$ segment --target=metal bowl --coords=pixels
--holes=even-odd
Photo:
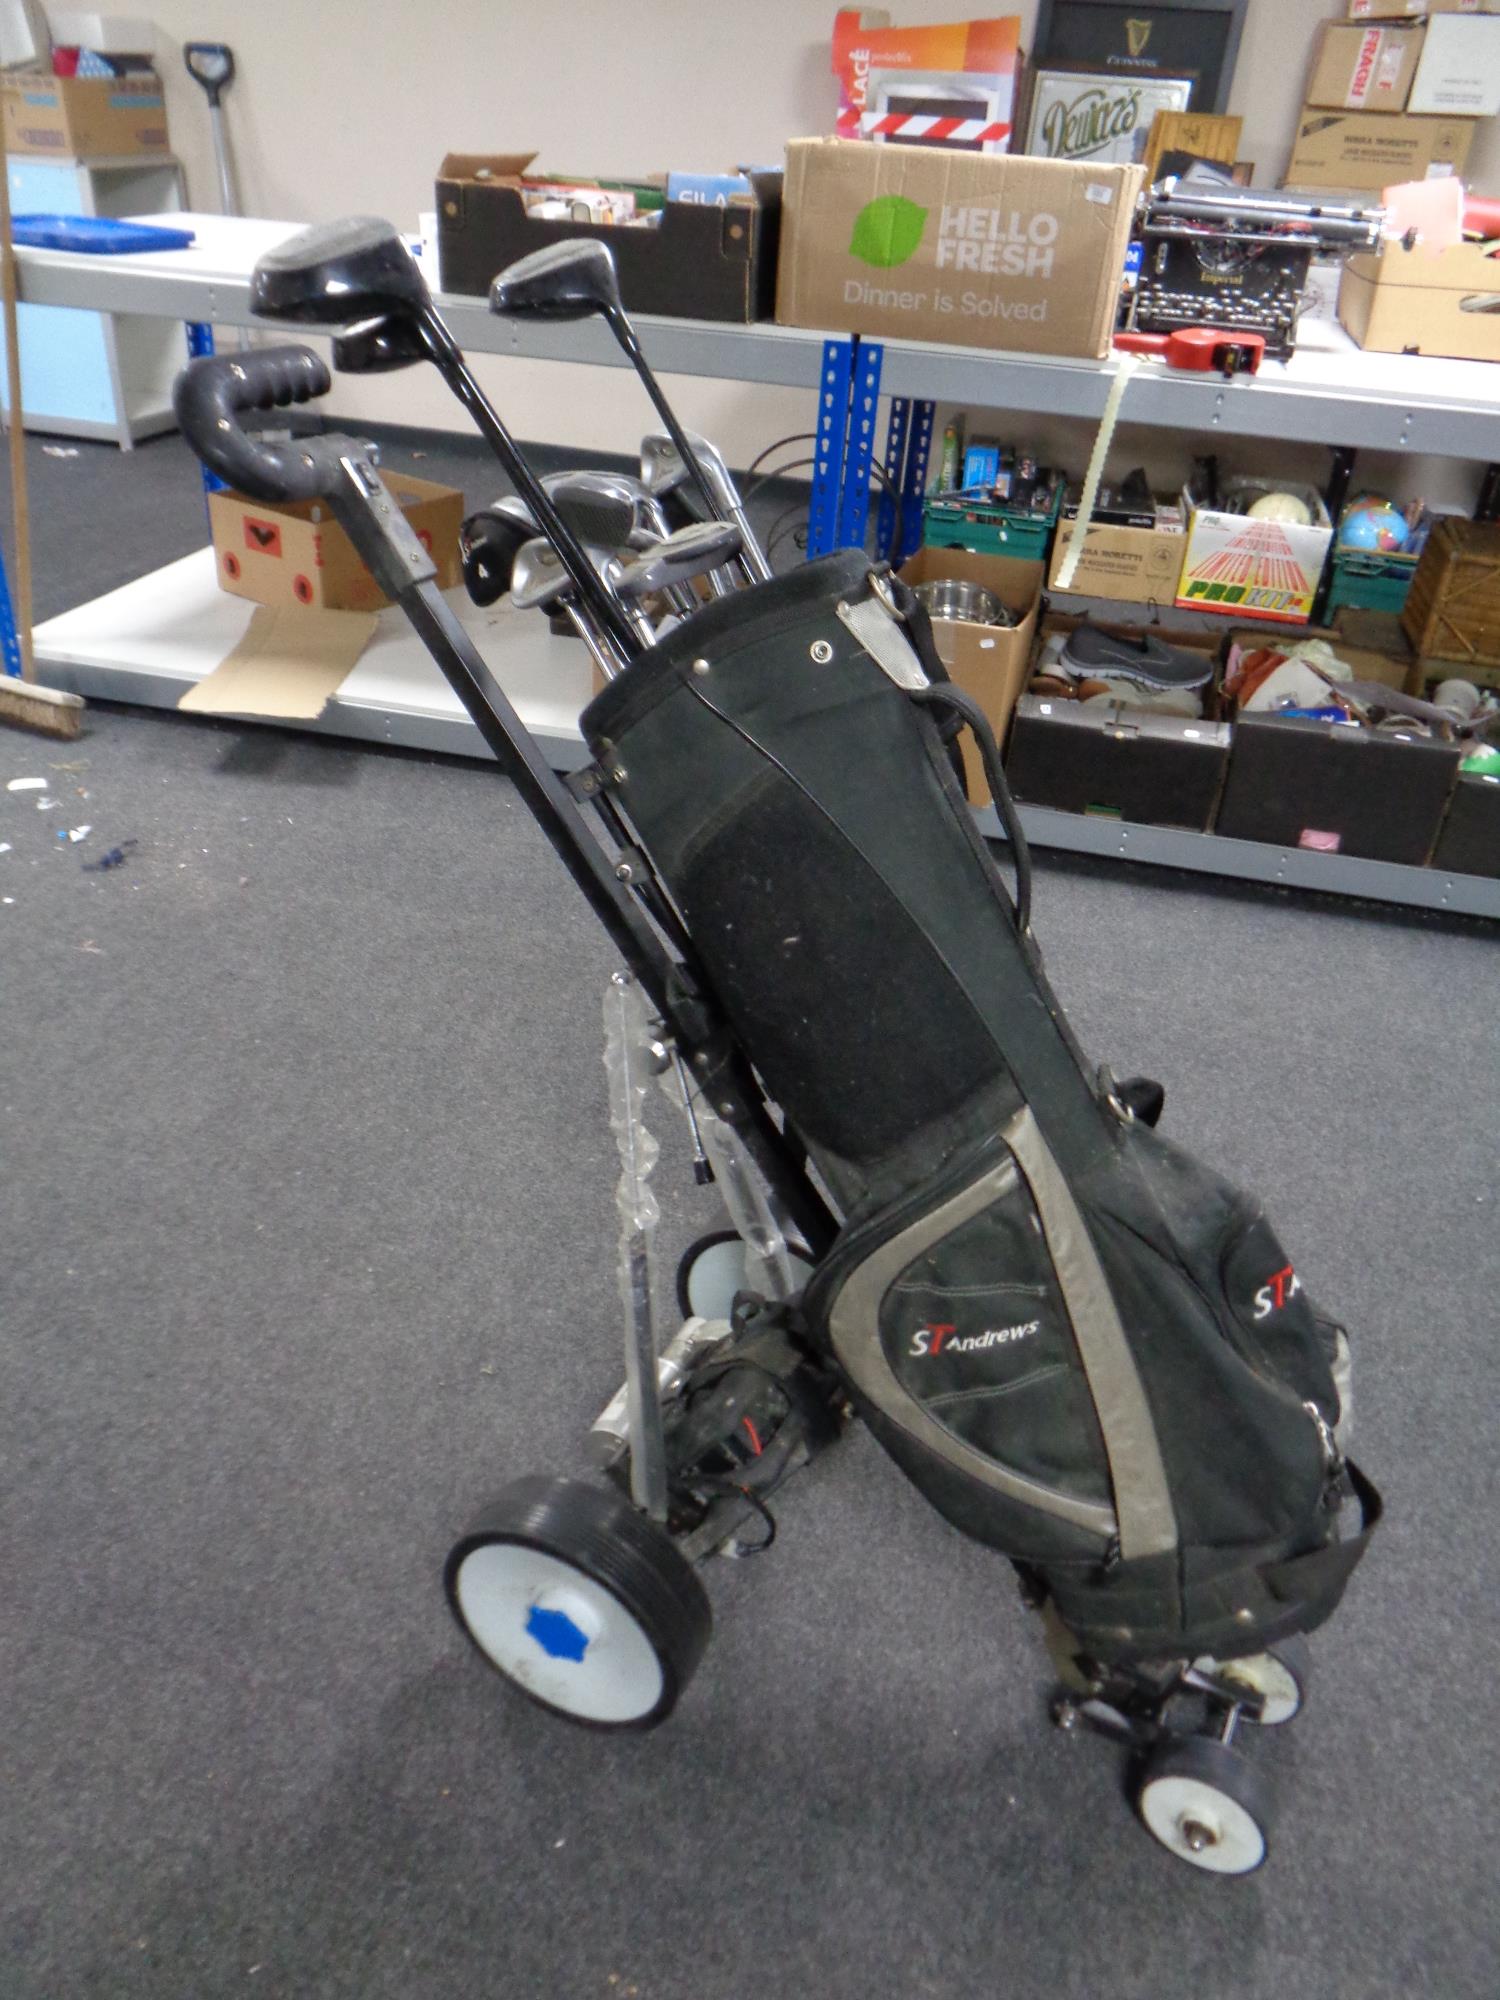
[[[1009,626],[1016,622],[1014,616],[994,593],[970,581],[949,577],[915,585],[915,594],[932,619]]]

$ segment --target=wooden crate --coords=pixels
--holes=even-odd
[[[1500,524],[1448,517],[1436,525],[1421,555],[1402,614],[1402,623],[1416,655],[1486,667],[1500,666]]]

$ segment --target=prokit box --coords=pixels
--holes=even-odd
[[[1133,210],[1144,176],[1140,166],[1087,164],[813,138],[790,143],[776,317],[786,325],[1095,359],[1105,356],[1111,340]]]
[[[1229,612],[1248,619],[1305,624],[1309,618],[1333,536],[1333,525],[1316,489],[1247,479],[1232,482],[1250,505],[1265,493],[1294,491],[1313,517],[1309,525],[1219,510],[1199,504],[1189,489],[1182,496],[1190,521],[1175,603],[1183,609]]]
[[[209,495],[208,502],[219,584],[227,592],[270,606],[295,605],[332,610],[377,610],[390,603],[325,505],[317,501],[278,506],[264,505],[228,488]],[[462,581],[458,541],[465,503],[459,490],[402,474],[386,473],[384,479],[410,524],[435,561],[439,588],[454,588]]]

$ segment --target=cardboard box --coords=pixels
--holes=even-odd
[[[494,276],[517,259],[548,244],[591,236],[607,242],[613,254],[626,310],[740,323],[773,317],[782,190],[779,172],[750,172],[752,198],[715,205],[683,200],[664,203],[660,225],[647,227],[555,220],[527,214],[519,180],[536,156],[517,153],[497,155],[450,154],[444,158],[436,183],[439,286],[445,292],[486,296]]]
[[[776,315],[781,324],[1096,359],[1109,352],[1134,204],[1144,176],[1138,165],[1095,165],[832,140],[795,140],[789,147]]]
[[[1305,95],[1307,106],[1390,114],[1405,110],[1425,38],[1425,27],[1386,23],[1362,25],[1334,22],[1324,27],[1315,56]]]
[[[1284,184],[1291,187],[1330,188],[1377,191],[1400,182],[1459,174],[1467,160],[1474,133],[1473,120],[1461,118],[1432,118],[1401,114],[1343,113],[1303,107]]]
[[[1488,117],[1500,110],[1500,20],[1494,17],[1447,15],[1430,19],[1410,91],[1409,108],[1413,114],[1472,117]]]
[[[38,73],[10,73],[0,83],[7,150],[12,153],[50,155],[63,158],[82,159],[166,152],[169,142],[165,107],[160,79],[151,71],[115,77],[67,78]]]
[[[1251,495],[1276,490],[1295,491],[1308,505],[1314,517],[1310,525],[1255,519],[1245,514],[1222,512],[1196,504],[1191,491],[1184,490],[1183,503],[1189,515],[1187,542],[1176,598],[1177,606],[1198,610],[1222,610],[1247,619],[1303,624],[1309,619],[1333,535],[1333,525],[1315,488],[1249,479],[1232,482],[1238,489]]]
[[[1154,529],[1090,522],[1068,593],[1056,583],[1071,538],[1072,523],[1065,512],[1053,548],[1048,587],[1063,597],[1070,593],[1111,598],[1136,604],[1173,603],[1187,543],[1181,515],[1175,510],[1158,510],[1158,525]]]
[[[1214,831],[1222,836],[1419,866],[1426,863],[1443,820],[1462,754],[1457,745],[1349,724],[1250,713],[1234,722],[1228,776]]]
[[[832,70],[840,85],[835,134],[848,139],[900,140],[909,123],[926,133],[934,116],[963,126],[962,138],[950,132],[943,136],[951,142],[990,153],[1004,153],[1011,135],[1020,65],[1020,17],[1011,15],[915,27],[893,27],[885,10],[854,8],[836,12],[832,40]]]
[[[1500,14],[1500,0],[1348,0],[1347,14],[1355,20],[1408,18],[1445,14]]]
[[[1378,254],[1360,253],[1347,259],[1338,294],[1338,319],[1361,347],[1376,352],[1411,353],[1489,361],[1500,360],[1500,312],[1466,309],[1466,301],[1500,298],[1500,260],[1484,255],[1482,245],[1460,243],[1436,253],[1419,248],[1409,252],[1398,243],[1385,245]]]
[[[1027,680],[1034,645],[1044,570],[1040,562],[952,549],[922,548],[900,570],[901,577],[911,585],[943,578],[960,578],[988,588],[1018,617],[1015,627],[1001,627],[946,620],[932,621],[937,650],[955,683],[979,701],[1002,748],[1016,702]],[[972,736],[966,731],[960,739],[969,798],[976,803],[989,802],[990,793]]]
[[[1204,831],[1210,823],[1228,763],[1231,730],[1223,723],[1162,715],[1112,702],[1078,702],[1025,693],[1017,705],[1006,767],[1013,793],[1019,801],[1087,815]]]
[[[220,587],[227,592],[267,605],[367,611],[390,603],[323,502],[268,507],[227,488],[207,496]],[[438,587],[450,589],[462,582],[458,538],[465,507],[459,490],[396,473],[384,473],[383,479],[438,568]]]

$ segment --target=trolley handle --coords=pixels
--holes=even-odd
[[[329,368],[320,356],[303,346],[285,346],[195,359],[177,376],[172,404],[183,433],[202,462],[234,488],[263,503],[292,502],[328,497],[340,475],[338,455],[325,449],[330,440],[319,438],[272,444],[248,434],[239,423],[239,413],[307,402],[326,393],[332,384]]]

